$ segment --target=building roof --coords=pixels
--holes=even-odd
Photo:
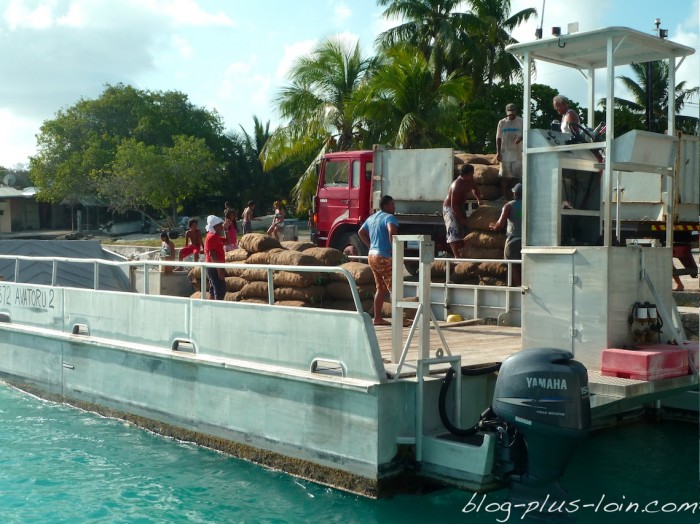
[[[0,199],[17,198],[34,198],[37,194],[34,192],[29,192],[21,191],[9,186],[0,185]]]
[[[104,250],[97,240],[0,240],[0,255],[10,255],[34,257],[50,257],[122,261],[127,259],[114,253]],[[56,286],[90,289],[94,289],[94,263],[58,262]],[[20,260],[19,277],[17,282],[44,285],[50,285],[52,276],[52,262],[40,260]],[[114,291],[130,291],[130,283],[127,275],[120,267],[101,265],[99,275],[99,289]],[[7,280],[14,280],[15,272],[15,259],[0,259],[0,275]]]

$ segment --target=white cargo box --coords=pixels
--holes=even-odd
[[[615,169],[632,171],[651,172],[657,172],[661,170],[667,170],[673,167],[674,159],[674,137],[667,135],[637,130],[632,130],[615,139],[613,145],[613,163]]]

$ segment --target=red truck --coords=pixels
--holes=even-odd
[[[312,241],[323,247],[334,247],[341,250],[350,245],[354,246],[359,254],[366,254],[367,250],[357,234],[359,227],[378,208],[381,197],[387,194],[392,196],[396,204],[396,215],[399,221],[401,234],[428,234],[436,244],[436,251],[446,250],[446,234],[442,214],[442,203],[453,180],[454,168],[453,150],[448,148],[430,149],[398,150],[376,145],[373,150],[339,152],[326,154],[317,165],[318,181],[317,191],[313,203],[314,219],[317,231],[312,236]]]

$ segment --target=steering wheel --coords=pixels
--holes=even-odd
[[[572,136],[577,142],[584,143],[591,143],[595,141],[591,133],[584,127],[578,123],[570,122],[569,126]]]

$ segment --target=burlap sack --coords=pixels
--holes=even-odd
[[[337,266],[343,263],[345,259],[342,252],[334,248],[318,247],[314,247],[303,250],[304,255],[312,256],[320,261],[320,265],[331,266]]]
[[[271,264],[271,262],[273,255],[279,252],[284,252],[288,251],[281,247],[279,248],[273,248],[268,250],[250,254],[250,256],[244,261],[248,264],[262,264],[267,265]]]
[[[302,252],[310,248],[316,247],[317,245],[311,242],[299,241],[282,241],[281,243],[282,247],[286,249],[291,250]]]
[[[462,262],[451,267],[450,278],[451,282],[459,284],[478,284],[478,271],[479,263]]]
[[[474,180],[478,185],[495,186],[500,187],[499,166],[484,165],[478,164],[474,166]]]
[[[242,263],[238,262],[224,268],[225,269],[225,273],[227,277],[241,277],[248,268]]]
[[[249,233],[244,235],[238,240],[239,248],[246,250],[250,254],[275,248],[281,248],[280,242],[276,238],[259,233]]]
[[[502,194],[500,186],[496,185],[489,185],[477,184],[482,200],[494,201],[500,198]]]
[[[475,230],[482,231],[490,231],[489,225],[498,221],[501,211],[499,208],[487,206],[480,206],[471,213],[467,218],[467,227],[469,231]]]
[[[268,301],[264,299],[258,298],[250,298],[246,299],[242,299],[238,301],[253,304],[268,304]]]
[[[246,250],[238,248],[228,252],[226,252],[225,257],[225,262],[240,262],[244,261],[248,258],[249,254]]]
[[[444,281],[446,273],[446,268],[447,262],[443,259],[437,259],[432,262],[431,268],[431,281],[435,282]]]
[[[460,257],[470,259],[502,259],[504,258],[502,249],[490,248],[482,248],[470,246],[464,246],[460,251]]]
[[[239,277],[225,277],[226,289],[227,292],[237,292],[249,282],[243,278]]]
[[[374,284],[374,277],[370,267],[366,264],[353,261],[344,263],[340,266],[348,271],[358,285],[363,284]],[[347,282],[346,277],[340,273],[332,273],[330,277],[331,281],[338,281]]]
[[[489,232],[483,231],[473,231],[464,238],[464,245],[469,246],[490,249],[490,248],[503,249],[506,241],[506,236],[504,232],[490,231]]]
[[[352,300],[352,292],[348,282],[331,281],[325,286],[327,295],[336,300]],[[370,284],[360,284],[356,286],[361,300],[372,299],[376,290],[374,283]]]
[[[286,307],[318,307],[318,305],[299,300],[283,300],[279,301],[275,300],[275,305]]]
[[[392,318],[391,302],[386,301],[383,303],[381,315],[384,318]],[[413,320],[416,315],[417,309],[412,309],[404,308],[403,313],[403,318],[409,320]],[[418,297],[406,297],[403,302],[409,302],[418,303]]]
[[[253,298],[268,299],[268,289],[267,282],[256,281],[254,282],[249,282],[238,292],[241,300],[247,300]]]
[[[326,290],[324,286],[311,286],[307,287],[275,287],[274,292],[275,301],[302,301],[311,304],[321,304],[326,293]]]
[[[507,264],[496,263],[492,262],[485,262],[480,264],[479,265],[479,270],[478,270],[480,277],[493,277],[505,281],[507,280]]]
[[[240,294],[237,292],[227,292],[224,297],[224,301],[230,301],[234,302],[240,300]]]
[[[283,250],[273,254],[270,260],[270,264],[276,265],[299,266],[316,266],[321,265],[317,259],[304,253],[296,252],[298,251]]]
[[[273,282],[276,287],[307,287],[315,285],[323,285],[328,281],[327,274],[314,272],[296,272],[280,271],[273,274]]]
[[[480,276],[480,285],[499,286],[506,286],[506,281],[504,280],[489,276]]]
[[[242,273],[241,277],[248,282],[254,282],[258,281],[267,282],[268,275],[268,271],[264,269],[247,269]]]
[[[191,268],[188,272],[188,277],[191,282],[193,282],[201,280],[201,268],[200,266],[196,266]]]
[[[478,164],[485,165],[492,164],[494,159],[493,155],[485,155],[465,153],[461,153],[461,152],[454,155],[461,163],[469,163],[474,165]]]

